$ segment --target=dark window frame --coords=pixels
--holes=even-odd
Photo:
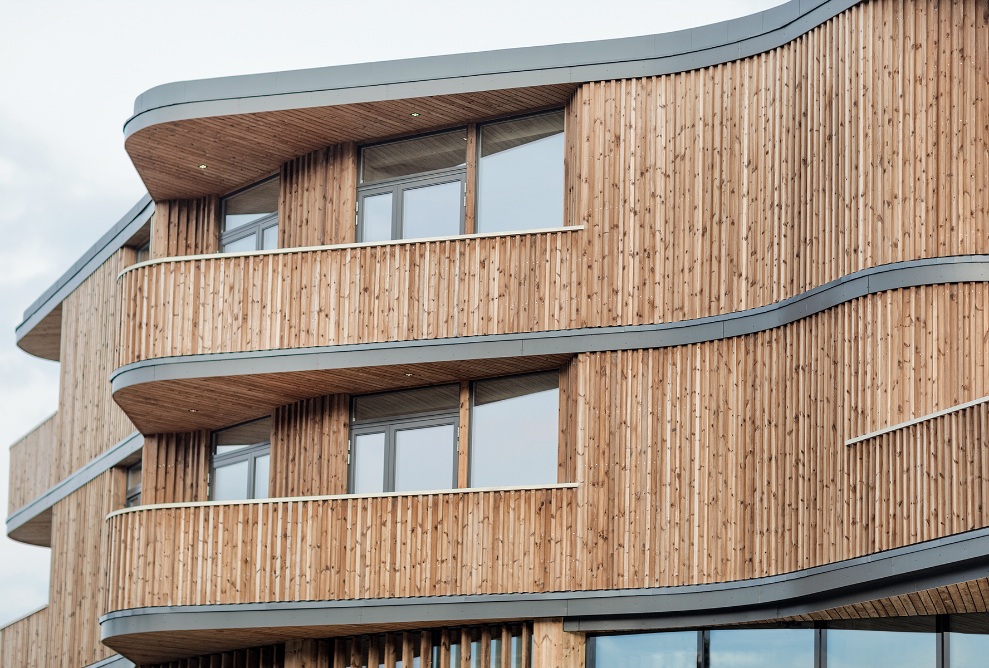
[[[406,239],[404,235],[404,193],[420,188],[456,182],[460,182],[458,235],[465,234],[466,216],[466,193],[467,183],[466,166],[421,173],[412,176],[400,177],[358,187],[358,207],[357,238],[360,243],[386,243],[390,241],[414,240],[418,237]],[[390,193],[392,196],[391,229],[391,240],[365,241],[365,228],[364,215],[366,208],[364,204],[367,198]]]
[[[225,230],[227,201],[244,193],[273,181],[280,180],[280,174],[275,174],[223,196],[220,203],[220,220],[221,228],[219,244],[220,253],[226,253],[225,246],[254,234],[256,241],[254,251],[266,250],[262,247],[264,231],[273,227],[277,229],[279,222],[279,214],[276,201],[276,211],[249,223],[244,224],[229,230]],[[253,251],[228,251],[232,253]],[[276,249],[278,248],[276,235]]]
[[[256,492],[256,462],[259,458],[270,455],[270,440],[260,442],[242,447],[227,453],[217,454],[217,431],[212,434],[210,465],[209,500],[215,500],[215,475],[217,469],[247,461],[248,465],[247,474],[247,495],[244,500],[250,500],[257,499]]]
[[[125,468],[125,500],[124,507],[129,508],[141,505],[142,487],[142,475],[138,476],[136,485],[130,486],[129,482],[132,472],[136,470],[141,473],[143,469],[142,465],[144,461],[139,461]]]
[[[347,483],[348,493],[354,494],[355,479],[356,437],[363,435],[385,433],[383,484],[383,493],[393,493],[395,489],[396,447],[396,431],[451,425],[454,431],[452,481],[450,489],[456,489],[459,468],[460,426],[459,405],[455,408],[404,414],[390,417],[361,420],[355,420],[355,403],[359,398],[373,395],[356,395],[351,398],[350,421],[350,431],[348,445],[348,479]]]

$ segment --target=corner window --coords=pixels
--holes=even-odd
[[[550,113],[484,125],[480,127],[477,187],[477,232],[482,233],[507,232],[518,230],[560,227],[563,223],[564,177],[564,115],[562,110]]]
[[[464,231],[466,179],[467,131],[463,129],[412,139],[366,147],[361,151],[361,175],[358,196],[358,240],[366,242],[459,235]]]
[[[222,199],[222,228],[220,244],[221,252],[232,253],[276,249],[278,245],[278,204],[280,184],[280,177],[276,176]]]
[[[271,419],[261,419],[214,433],[210,486],[210,499],[220,501],[267,498],[269,490]]]
[[[126,475],[126,486],[125,507],[128,508],[140,505],[141,501],[142,481],[142,463],[139,462],[127,468]]]
[[[456,488],[457,484],[457,464],[459,413],[459,385],[437,387],[356,397],[353,402],[351,437],[350,489],[352,493],[363,494]]]
[[[554,371],[466,383],[418,389],[355,397],[352,404],[349,486],[351,493],[364,494],[452,489],[460,487],[486,487],[555,484],[558,480],[559,421],[559,372]],[[469,448],[459,447],[458,441],[461,427],[469,427]]]

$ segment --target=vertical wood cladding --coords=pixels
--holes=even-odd
[[[303,668],[306,664],[290,663],[287,659],[284,644],[273,645],[225,652],[177,660],[165,663],[145,665],[141,668],[230,668],[235,666],[239,668]]]
[[[118,508],[119,501],[123,496],[123,477],[119,470],[109,470],[54,506],[52,524],[51,565],[48,641],[46,654],[49,666],[85,666],[112,655],[112,651],[101,643],[98,619],[107,599],[106,566],[110,561],[104,536],[106,514]]]
[[[57,446],[54,450],[47,490],[134,431],[134,426],[112,399],[108,379],[115,365],[119,336],[118,312],[119,302],[117,291],[121,287],[116,278],[119,272],[135,260],[135,250],[122,247],[102,265],[62,302],[63,317],[60,362],[59,408],[57,423]]]
[[[56,436],[58,432],[57,412],[10,447],[10,473],[8,503],[8,516],[39,496],[51,486],[51,470],[58,443]]]
[[[48,631],[48,608],[44,608],[3,628],[0,632],[0,665],[7,666],[21,666],[25,668],[43,668],[46,664],[47,637]]]
[[[149,435],[145,437],[143,452],[141,504],[195,502],[207,500],[211,444],[209,431]]]
[[[215,195],[201,198],[189,200],[164,200],[155,202],[155,210],[151,226],[151,243],[150,252],[153,259],[175,256],[214,253],[219,250],[220,224],[219,199]]]
[[[349,395],[331,395],[284,406],[275,411],[271,448],[271,496],[276,497],[309,496],[347,493],[348,483],[347,444],[349,437]]]
[[[582,84],[567,111],[565,207],[569,224],[585,225],[582,232],[346,249],[264,258],[229,258],[140,270],[125,279],[127,335],[120,363],[158,356],[678,321],[771,304],[862,269],[892,262],[989,251],[989,16],[975,2],[904,3],[881,0],[861,3],[788,44],[757,56],[681,74]],[[292,192],[317,193],[327,171],[319,156],[305,156],[286,166]],[[285,212],[294,221],[317,220],[310,232],[321,236],[319,195],[300,196],[305,214]],[[201,280],[179,309],[161,299]],[[351,205],[336,214],[350,221]],[[171,330],[182,328],[194,335],[178,337]]]
[[[283,165],[281,169],[281,188],[279,204],[279,248],[305,247],[355,242],[355,216],[357,177],[357,149],[355,143],[345,143],[322,149],[298,158]]]
[[[788,326],[753,335],[675,348],[583,354],[578,357],[579,377],[576,448],[578,493],[576,588],[647,587],[744,579],[795,571],[989,525],[989,458],[983,457],[989,411],[984,404],[881,439],[889,442],[844,446],[846,439],[989,394],[989,287],[985,283],[900,290],[862,298]]]

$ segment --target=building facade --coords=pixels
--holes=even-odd
[[[787,666],[983,666],[989,641],[989,5],[979,0],[794,0],[764,13],[702,28],[648,37],[168,84],[143,93],[125,127],[126,148],[150,192],[28,310],[16,333],[22,350],[61,363],[59,411],[12,448],[8,536],[52,549],[50,604],[0,631],[3,666],[342,667]]]

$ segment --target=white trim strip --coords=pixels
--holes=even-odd
[[[231,501],[213,501],[172,503],[141,505],[114,511],[105,516],[107,521],[116,516],[128,513],[152,510],[184,508],[198,508],[212,506],[257,505],[268,503],[285,503],[398,497],[433,496],[493,492],[505,492],[562,489],[576,489],[579,483],[557,483],[555,484],[519,486],[461,488],[438,490],[426,490],[419,492],[393,492],[370,494],[346,494],[292,497],[275,497],[260,499],[251,499]]]
[[[487,233],[481,233],[447,236],[392,240],[380,242],[364,242],[316,246],[284,248],[236,253],[215,253],[165,257],[141,262],[128,266],[119,273],[117,278],[139,268],[172,262],[274,255],[329,250],[342,250],[369,247],[378,247],[449,241],[457,241],[467,239],[478,239],[581,231],[585,228],[584,224],[551,228],[545,228]]]
[[[888,433],[902,429],[931,420],[981,404],[989,402],[989,396],[980,398],[901,423],[874,431],[845,441],[845,446],[851,446],[866,440]]]

